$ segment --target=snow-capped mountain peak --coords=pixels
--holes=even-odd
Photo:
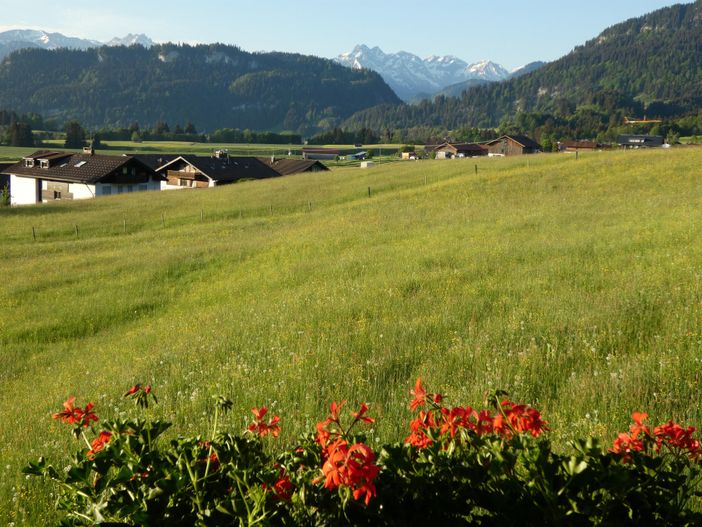
[[[356,69],[365,68],[373,70],[380,74],[388,84],[402,99],[410,100],[423,96],[429,96],[449,86],[469,80],[500,81],[509,77],[509,72],[503,67],[493,62],[485,60],[474,64],[469,64],[465,61],[452,55],[432,55],[423,59],[409,52],[385,53],[378,47],[371,47],[361,44],[354,47],[352,51],[340,54],[336,59],[339,63]]]
[[[105,44],[108,46],[124,46],[139,45],[143,46],[147,48],[152,46],[156,43],[144,34],[134,34],[130,33],[123,37],[116,37],[112,39]]]

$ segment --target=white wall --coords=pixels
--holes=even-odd
[[[25,205],[37,203],[37,186],[38,184],[36,179],[11,175],[10,187],[11,191],[11,205]]]
[[[90,199],[96,196],[95,191],[96,193],[95,185],[75,183],[71,183],[69,186],[69,193],[73,194],[73,199],[79,200],[80,199]]]

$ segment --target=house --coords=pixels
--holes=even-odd
[[[304,147],[302,150],[303,159],[324,160],[337,160],[341,154],[341,149],[323,148],[318,148]]]
[[[483,156],[488,154],[487,149],[482,146],[475,143],[450,143],[446,142],[434,148],[436,159],[444,159]]]
[[[330,169],[317,160],[280,158],[271,157],[269,158],[260,157],[257,159],[269,167],[276,171],[279,175],[284,176],[302,173],[327,171]]]
[[[255,157],[230,157],[225,151],[217,151],[214,156],[210,157],[191,155],[184,155],[178,156],[155,170],[164,177],[162,189],[192,188],[204,188],[218,186],[244,180],[264,179],[274,177],[279,177],[281,174]]]
[[[539,153],[542,149],[541,145],[530,138],[522,135],[504,135],[496,139],[482,144],[487,148],[489,156],[507,156]]]
[[[12,205],[21,205],[69,199],[87,199],[107,195],[160,189],[162,178],[152,169],[132,156],[118,156],[96,155],[92,149],[86,147],[82,153],[55,151],[38,151],[5,169],[5,173],[10,175],[11,201]]]
[[[620,135],[617,139],[617,143],[623,148],[641,148],[662,147],[664,143],[664,139],[662,136],[640,135]]]

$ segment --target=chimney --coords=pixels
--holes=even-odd
[[[91,144],[92,145],[83,147],[83,154],[84,154],[92,156],[96,153],[95,152],[91,142]]]

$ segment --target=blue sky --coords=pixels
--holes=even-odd
[[[408,51],[420,55],[453,55],[470,62],[489,59],[513,68],[535,60],[554,60],[617,22],[677,3],[663,0],[589,0],[585,2],[561,2],[541,0],[525,0],[432,2],[409,0],[278,0],[244,1],[122,0],[113,2],[77,0],[58,2],[54,0],[0,0],[0,30],[24,27],[56,31],[69,35],[104,41],[128,33],[145,33],[156,41],[207,42],[217,41],[238,45],[248,51],[291,51],[328,57],[350,50],[358,43],[381,47],[385,52]]]

